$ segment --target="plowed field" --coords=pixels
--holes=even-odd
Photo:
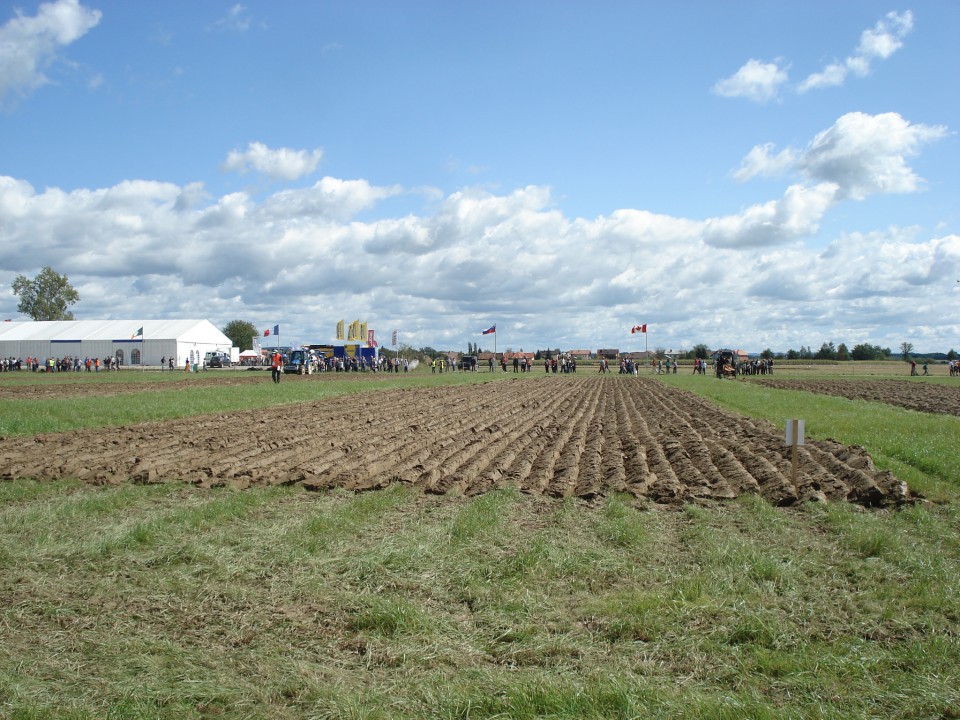
[[[623,491],[662,504],[696,498],[732,498],[745,493],[758,493],[777,506],[808,500],[844,500],[874,507],[907,500],[906,486],[889,473],[878,471],[862,448],[846,447],[830,441],[811,442],[800,448],[797,481],[791,482],[791,456],[780,431],[771,424],[726,412],[694,395],[646,378],[574,376],[531,378],[448,387],[366,393],[301,405],[116,428],[0,439],[0,479],[77,477],[92,483],[175,482],[242,488],[255,484],[301,484],[308,489],[341,488],[364,491],[400,482],[415,485],[430,493],[476,494],[504,486],[556,497],[588,498]]]
[[[842,397],[849,399],[883,403],[921,412],[960,415],[960,384],[953,386],[906,380],[788,380],[762,379],[753,381],[767,386],[782,389],[797,390]]]

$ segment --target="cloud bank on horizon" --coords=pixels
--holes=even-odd
[[[47,265],[67,274],[81,295],[76,317],[206,317],[221,326],[237,318],[267,327],[282,323],[286,340],[330,341],[337,320],[362,318],[386,344],[393,329],[404,343],[465,350],[467,342],[491,343],[479,333],[496,322],[499,349],[628,347],[630,327],[648,323],[651,347],[688,348],[698,343],[784,350],[823,342],[872,343],[895,348],[905,340],[928,352],[960,347],[956,281],[960,276],[960,238],[955,229],[956,168],[929,162],[928,153],[956,160],[955,107],[917,104],[918,121],[909,106],[880,109],[870,98],[805,107],[816,90],[838,93],[852,77],[864,83],[919,83],[918,78],[878,79],[880,64],[910,53],[907,39],[922,22],[907,10],[888,13],[860,34],[860,41],[845,59],[828,61],[791,87],[789,73],[802,59],[748,60],[726,78],[695,90],[697,107],[706,114],[738,113],[730,126],[706,118],[696,132],[713,132],[724,192],[708,206],[692,196],[683,214],[624,206],[585,216],[563,210],[569,194],[555,180],[503,187],[495,162],[471,162],[489,177],[444,189],[444,169],[437,169],[435,183],[373,171],[366,177],[327,175],[323,165],[372,132],[392,133],[399,119],[368,130],[361,121],[325,142],[323,126],[294,118],[245,128],[255,135],[222,137],[218,158],[209,162],[208,175],[179,182],[130,176],[99,187],[34,181],[0,163],[0,286]],[[98,118],[115,104],[134,103],[117,72],[97,54],[76,62],[71,51],[101,32],[115,6],[88,7],[77,0],[56,0],[0,21],[0,123],[15,130],[42,114],[71,112]],[[219,17],[195,18],[196,32],[230,39],[234,53],[283,24],[264,6],[219,6]],[[804,118],[785,133],[761,114],[778,103]],[[246,78],[226,63],[217,97],[242,94]],[[471,144],[428,127],[429,141],[463,150]],[[0,292],[0,315],[16,318],[16,297]],[[182,101],[202,119],[206,102],[190,90]],[[537,175],[537,167],[509,168],[502,177]],[[78,127],[61,147],[86,141],[85,128]],[[160,16],[143,34],[166,28],[171,19]],[[736,143],[751,133],[754,145],[736,152]],[[731,200],[726,213],[714,211],[726,192]],[[350,45],[330,42],[333,55]],[[672,138],[679,156],[685,137]],[[899,97],[880,86],[880,97]],[[734,110],[720,106],[749,100]]]

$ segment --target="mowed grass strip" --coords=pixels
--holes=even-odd
[[[316,401],[346,394],[418,387],[438,387],[460,384],[503,380],[509,377],[500,373],[449,372],[434,374],[421,369],[410,373],[326,373],[304,378],[292,375],[285,376],[280,384],[272,383],[269,372],[255,372],[256,378],[237,378],[238,371],[208,371],[204,373],[150,372],[127,371],[89,375],[82,373],[65,373],[46,377],[29,373],[8,373],[0,376],[0,386],[51,385],[64,388],[61,397],[0,398],[0,435],[30,435],[96,427],[116,427],[144,422],[168,420],[210,413],[225,413]],[[108,389],[114,384],[141,386],[140,391],[114,394],[71,394],[70,385],[87,385],[97,382]],[[200,384],[213,377],[224,379],[222,384]],[[15,380],[7,382],[6,375],[13,375]]]
[[[951,507],[915,506],[898,511],[865,512],[839,505],[783,510],[754,497],[666,512],[618,495],[589,504],[529,496],[507,489],[472,498],[428,496],[398,485],[379,492],[311,494],[293,489],[205,491],[183,486],[89,487],[69,482],[42,484],[25,481],[0,485],[0,713],[10,717],[241,718],[411,718],[950,717],[960,699],[960,523]]]

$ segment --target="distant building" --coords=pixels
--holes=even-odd
[[[634,362],[641,361],[648,361],[652,358],[656,357],[656,353],[653,351],[636,351],[623,354],[624,359],[630,360]]]
[[[620,356],[620,351],[616,348],[609,348],[605,349],[598,349],[596,354],[598,358],[601,358],[609,360],[618,360]]]
[[[592,358],[592,354],[590,350],[578,349],[576,350],[569,350],[565,354],[577,361],[588,360]]]
[[[197,319],[177,320],[156,320],[131,319],[125,320],[39,321],[0,323],[0,357],[28,358],[100,358],[113,357],[121,366],[136,365],[159,365],[162,359],[174,358],[175,365],[182,367],[187,360],[202,362],[207,352],[222,351],[233,357],[239,352],[232,346],[232,341],[209,321]]]
[[[525,357],[531,363],[533,363],[535,359],[535,353],[518,351],[519,352],[508,352],[502,353],[502,357],[505,357],[507,361],[512,363],[513,359],[521,360]]]

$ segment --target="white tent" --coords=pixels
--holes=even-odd
[[[187,360],[202,361],[205,353],[218,350],[231,353],[232,341],[208,320],[189,319],[185,320],[145,320],[4,322],[0,324],[0,356],[24,360],[28,357],[38,358],[42,361],[48,358],[116,358],[122,365],[159,365],[162,358],[173,358],[176,365],[182,368]]]

